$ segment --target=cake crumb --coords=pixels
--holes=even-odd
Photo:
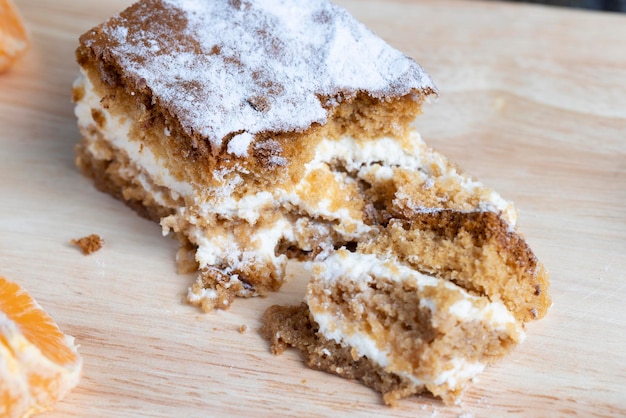
[[[244,324],[239,327],[239,333],[243,334],[247,332],[248,328],[247,325]]]
[[[72,239],[71,244],[78,246],[81,250],[84,255],[88,255],[101,249],[104,243],[103,238],[96,234],[92,234],[78,239]]]

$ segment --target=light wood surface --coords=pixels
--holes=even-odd
[[[72,56],[80,34],[130,3],[124,0],[102,2],[17,0],[32,34],[33,46],[11,71],[0,78],[0,274],[24,285],[67,333],[76,337],[84,357],[84,374],[80,386],[45,417],[302,416],[386,415],[399,417],[626,416],[626,99],[626,16],[534,6],[474,1],[342,0],[338,1],[389,42],[417,59],[430,73],[440,89],[440,100],[427,106],[417,125],[426,140],[474,175],[516,203],[521,213],[520,226],[532,247],[551,272],[554,304],[545,319],[529,326],[527,340],[502,362],[488,369],[466,393],[462,405],[450,408],[431,398],[410,398],[394,409],[383,406],[379,395],[359,384],[305,368],[296,351],[273,357],[258,333],[260,315],[269,304],[299,302],[306,277],[295,268],[284,290],[265,299],[238,300],[229,311],[206,315],[180,301],[194,277],[175,274],[175,241],[161,237],[159,226],[140,218],[118,201],[95,190],[73,165],[73,147],[79,138],[69,94],[78,69]],[[69,241],[91,233],[99,233],[107,242],[100,252],[84,257]]]

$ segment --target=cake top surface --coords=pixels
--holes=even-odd
[[[142,0],[83,36],[80,41],[86,46],[99,49],[141,87],[149,87],[156,101],[178,119],[187,133],[196,133],[208,138],[213,146],[220,147],[225,137],[243,133],[303,131],[315,123],[325,124],[329,109],[362,90],[373,97],[383,99],[415,94],[415,100],[437,91],[431,79],[415,61],[388,45],[342,8],[324,0]]]

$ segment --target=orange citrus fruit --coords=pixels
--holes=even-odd
[[[26,417],[51,408],[53,404],[64,396],[79,383],[82,367],[82,361],[73,338],[62,333],[54,321],[26,291],[17,284],[0,277],[0,417]]]
[[[15,6],[11,0],[0,0],[0,72],[6,70],[19,55],[26,50],[29,44],[29,38],[24,23]]]

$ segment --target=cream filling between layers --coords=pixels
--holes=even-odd
[[[88,143],[88,150],[97,159],[108,159],[110,155],[97,147],[98,135],[90,136],[91,128],[95,128],[112,146],[126,153],[137,172],[128,172],[128,177],[137,179],[158,204],[169,207],[158,187],[168,189],[175,201],[180,195],[187,206],[174,208],[176,213],[161,220],[164,236],[172,230],[182,231],[197,247],[196,259],[201,268],[213,265],[229,265],[234,269],[262,260],[278,268],[285,263],[285,256],[275,254],[275,248],[281,240],[297,241],[302,225],[296,225],[283,214],[272,224],[255,230],[257,222],[264,211],[287,212],[287,208],[296,208],[299,213],[312,218],[311,225],[316,228],[330,228],[319,222],[327,222],[334,231],[348,240],[355,240],[372,232],[372,228],[344,207],[331,208],[331,200],[323,199],[315,201],[306,200],[306,180],[288,189],[279,187],[268,191],[261,191],[240,197],[233,196],[233,191],[244,179],[233,173],[217,171],[213,177],[222,183],[220,187],[207,187],[188,181],[180,181],[170,174],[151,150],[132,138],[130,133],[134,122],[125,116],[112,113],[102,105],[101,98],[83,70],[74,85],[83,88],[84,96],[76,105],[75,113]],[[338,162],[358,178],[374,173],[375,178],[381,181],[391,178],[395,167],[405,168],[417,173],[425,183],[429,181],[430,165],[435,164],[447,179],[460,185],[468,194],[480,194],[480,204],[474,210],[502,212],[513,227],[515,221],[514,210],[511,204],[479,182],[457,172],[443,157],[426,146],[416,132],[403,142],[385,137],[370,141],[360,141],[346,136],[337,140],[325,139],[318,144],[314,157],[306,166],[304,180],[313,171],[323,169],[330,171],[330,165]],[[245,220],[251,227],[251,235],[248,243],[238,243],[232,232],[215,230],[205,219],[216,216],[232,220]],[[101,127],[96,124],[92,116],[93,109],[101,114],[105,121]],[[357,181],[348,177],[342,180]],[[167,130],[163,134],[171,136]],[[339,185],[342,179],[336,178]]]
[[[101,99],[82,69],[81,73],[74,86],[82,85],[85,93],[83,99],[76,104],[75,113],[82,127],[94,126],[91,109],[99,111],[106,119],[104,127],[98,129],[109,142],[117,148],[124,150],[132,161],[149,175],[153,183],[166,188],[193,204],[199,214],[215,214],[228,219],[244,219],[251,224],[255,223],[261,210],[271,206],[280,207],[291,205],[305,209],[310,215],[350,222],[359,222],[354,219],[347,218],[345,210],[329,211],[322,200],[316,208],[306,204],[298,194],[303,185],[297,185],[291,190],[277,188],[271,192],[262,191],[236,199],[224,190],[232,190],[243,181],[238,175],[226,182],[221,173],[215,173],[216,180],[225,182],[218,188],[208,188],[202,185],[196,185],[191,181],[176,180],[159,162],[155,155],[139,141],[133,141],[130,134],[133,121],[126,117],[111,114],[101,103]],[[480,194],[485,195],[476,210],[511,213],[512,205],[481,183],[459,173],[449,165],[443,156],[428,149],[418,134],[413,131],[405,146],[394,138],[384,137],[370,141],[359,141],[347,136],[337,140],[325,139],[319,143],[313,160],[308,163],[305,176],[321,166],[337,161],[342,162],[349,171],[369,170],[374,163],[381,163],[383,167],[376,167],[378,176],[385,178],[393,175],[392,166],[413,170],[425,180],[430,176],[423,169],[433,163],[444,173],[443,177],[458,183],[469,195]],[[97,158],[105,158],[92,143],[89,151]],[[514,216],[507,215],[509,222],[515,224]]]
[[[155,185],[166,187],[174,196],[178,195],[186,197],[194,195],[192,185],[177,180],[159,164],[157,158],[148,147],[144,147],[140,141],[130,140],[130,132],[134,121],[126,117],[111,114],[101,103],[102,97],[98,95],[85,72],[81,68],[81,73],[74,83],[74,88],[82,88],[84,93],[82,99],[77,102],[74,111],[84,136],[88,132],[90,127],[94,127],[102,134],[103,138],[116,148],[123,150],[127,153],[129,159],[144,171]],[[86,136],[89,141],[88,148],[89,152],[97,159],[106,159],[110,156],[97,148],[97,137]],[[98,111],[105,119],[104,126],[100,127],[93,121],[92,110]],[[146,184],[148,192],[153,192],[152,187]],[[160,204],[166,204],[163,200],[156,200]]]
[[[378,276],[397,283],[412,281],[418,293],[422,293],[426,287],[435,288],[442,286],[451,293],[462,297],[444,310],[431,298],[420,297],[420,306],[431,310],[434,327],[438,318],[452,317],[461,322],[478,321],[488,325],[492,330],[506,333],[513,340],[520,343],[526,336],[514,317],[500,301],[491,302],[485,297],[474,296],[453,283],[417,272],[402,264],[389,260],[383,260],[372,254],[351,253],[345,250],[339,250],[321,262],[308,262],[308,267],[314,271],[314,277],[308,285],[306,300],[314,320],[319,326],[319,331],[324,337],[341,345],[357,349],[359,357],[366,357],[387,371],[410,380],[417,386],[426,385],[447,386],[449,390],[456,390],[483,370],[486,364],[479,361],[471,361],[458,357],[448,360],[440,373],[436,375],[426,376],[418,373],[400,359],[395,358],[391,348],[386,342],[375,338],[372,330],[367,331],[359,322],[350,321],[330,299],[333,287],[340,281],[365,291]]]

